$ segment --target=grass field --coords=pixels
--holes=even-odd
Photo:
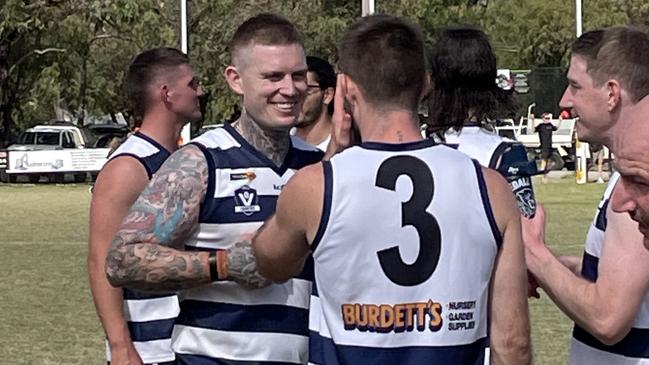
[[[2,295],[0,302],[0,357],[2,364],[52,365],[57,364],[104,364],[103,334],[95,313],[88,285],[86,269],[87,210],[90,196],[87,185],[0,185],[0,291]],[[549,221],[547,239],[554,250],[563,254],[581,254],[586,231],[604,187],[600,184],[575,185],[572,179],[550,181],[547,185],[537,184],[537,198],[545,203]],[[532,334],[536,364],[564,364],[566,359],[572,323],[543,295],[543,299],[530,302],[533,330]]]

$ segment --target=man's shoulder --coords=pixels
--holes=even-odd
[[[231,148],[241,147],[241,145],[233,135],[223,126],[219,126],[210,130],[199,136],[191,140],[190,143],[198,145],[202,147],[210,149],[214,149],[218,148],[223,150]]]

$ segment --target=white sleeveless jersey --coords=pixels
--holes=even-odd
[[[446,144],[456,146],[459,151],[464,153],[476,160],[483,166],[491,168],[495,168],[499,158],[502,154],[511,144],[515,142],[504,138],[495,133],[484,129],[478,126],[473,126],[469,125],[462,128],[459,132],[451,129],[446,132],[445,137]]]
[[[267,363],[304,364],[308,359],[308,313],[312,271],[281,284],[275,284],[262,289],[248,290],[233,282],[218,282],[179,293],[181,311],[174,330],[173,345],[178,363],[184,364],[263,364]],[[241,137],[230,125],[210,131],[191,141],[204,152],[209,168],[208,187],[199,218],[200,229],[186,244],[186,250],[203,250],[226,249],[239,240],[250,239],[263,222],[275,212],[277,197],[296,169],[321,161],[323,153],[294,138],[283,166],[278,167]]]
[[[483,364],[487,337],[487,309],[489,284],[501,238],[492,213],[480,166],[462,153],[443,145],[435,146],[432,139],[404,144],[366,143],[343,152],[324,164],[325,187],[323,217],[312,246],[316,281],[310,316],[310,364]]]
[[[633,327],[627,335],[619,342],[611,347],[602,343],[584,329],[575,324],[571,346],[570,359],[570,365],[602,365],[606,364],[627,365],[649,365],[649,294],[645,294],[644,300],[634,321]],[[591,281],[596,281],[598,276],[598,266],[604,240],[604,235],[607,225],[606,211],[612,192],[620,177],[619,173],[613,173],[603,197],[599,204],[597,213],[588,231],[582,265],[582,276]]]
[[[174,361],[174,353],[171,347],[171,336],[174,323],[179,311],[178,299],[175,293],[166,294],[145,292],[124,288],[123,292],[124,304],[124,313],[132,340],[137,351],[145,364]],[[170,152],[153,139],[139,132],[137,132],[120,145],[110,157],[111,160],[120,156],[130,156],[136,158],[146,169],[149,179],[161,166],[166,159],[170,156]],[[110,349],[106,341],[107,360],[110,361]]]

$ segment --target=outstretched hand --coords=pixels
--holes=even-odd
[[[336,89],[333,102],[334,104],[334,111],[332,117],[332,129],[331,138],[324,159],[327,160],[337,153],[360,142],[360,139],[354,129],[352,116],[349,110],[345,109],[346,81],[344,74],[338,74],[337,77]]]

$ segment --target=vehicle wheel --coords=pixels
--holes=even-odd
[[[0,171],[0,182],[4,183],[8,183],[9,181],[9,177],[4,170],[2,171]]]
[[[81,183],[85,182],[87,177],[86,173],[78,173],[74,174],[74,179],[75,183]]]
[[[40,179],[40,175],[28,175],[28,179],[30,183],[38,183]]]
[[[553,152],[550,158],[550,170],[562,170],[565,164],[563,158],[558,152],[554,151]]]
[[[9,183],[16,183],[17,181],[17,175],[15,174],[8,174],[8,179]]]

